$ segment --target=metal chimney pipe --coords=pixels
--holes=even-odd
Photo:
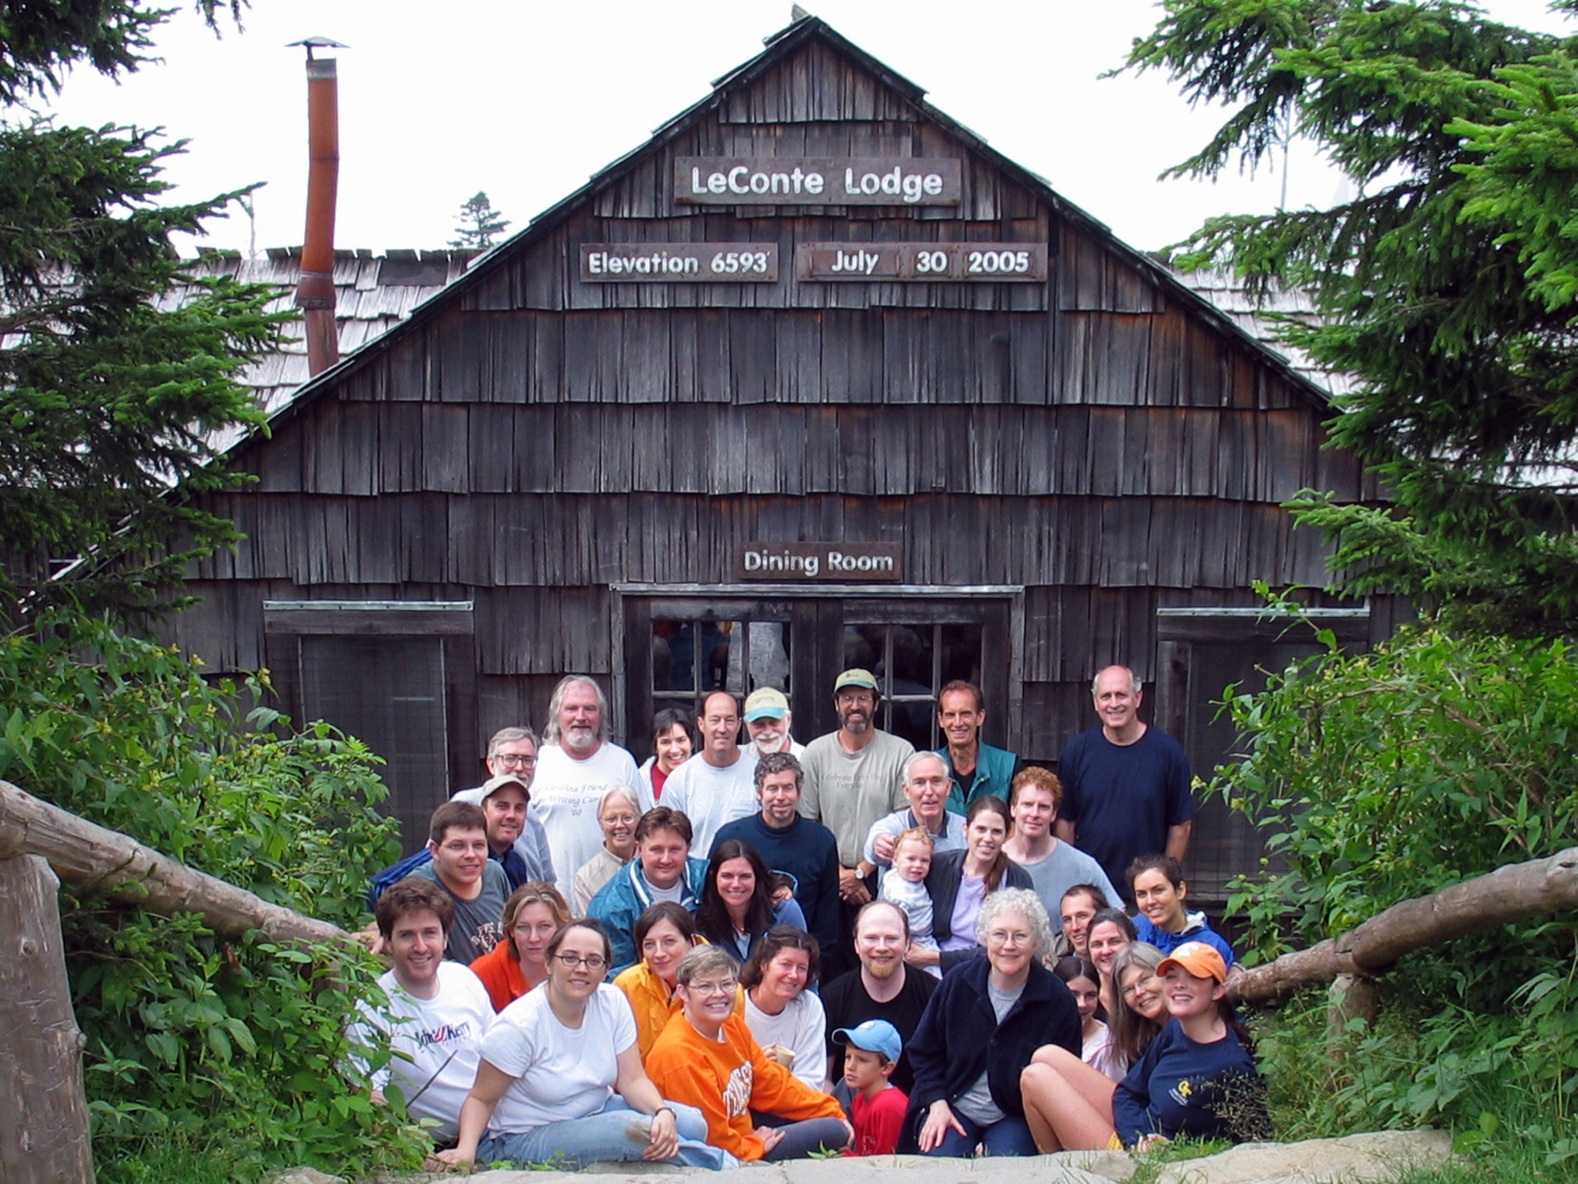
[[[309,146],[310,157],[306,224],[296,305],[304,310],[306,337],[310,375],[315,376],[339,361],[335,310],[336,298],[333,277],[334,255],[334,229],[339,158],[337,111],[337,76],[335,59],[313,60],[309,57],[306,67],[308,90]]]

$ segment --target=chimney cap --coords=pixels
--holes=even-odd
[[[348,46],[331,38],[320,35],[313,35],[297,41],[286,44],[288,48],[301,46],[306,48],[309,62],[313,60],[313,48],[349,48]]]

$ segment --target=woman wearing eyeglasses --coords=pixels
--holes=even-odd
[[[938,1156],[967,1157],[983,1144],[990,1156],[1037,1154],[1020,1096],[1020,1076],[1039,1046],[1056,1045],[1079,1057],[1082,1041],[1079,1011],[1067,987],[1040,963],[1051,942],[1050,920],[1038,896],[1029,889],[1007,888],[986,895],[976,916],[975,939],[985,948],[986,957],[972,959],[947,973],[928,1003],[908,1048],[915,1074],[899,1150]]]
[[[573,1170],[592,1162],[642,1159],[711,1168],[733,1166],[731,1158],[706,1144],[707,1122],[694,1108],[665,1101],[641,1067],[632,1012],[624,993],[602,981],[612,955],[607,935],[594,920],[574,920],[559,929],[547,947],[548,978],[544,986],[512,1002],[496,1019],[484,1039],[476,1080],[460,1111],[458,1145],[437,1157],[451,1166],[508,1159],[520,1164],[554,1162]]]
[[[684,1006],[681,1014],[669,1021],[646,1059],[651,1075],[666,1095],[691,1103],[705,1116],[709,1142],[740,1159],[774,1161],[801,1158],[817,1152],[843,1150],[854,1134],[837,1099],[803,1083],[763,1050],[736,1009],[737,963],[718,946],[699,946],[687,952],[678,966],[676,991]],[[753,1127],[753,1115],[768,1116],[786,1125]]]

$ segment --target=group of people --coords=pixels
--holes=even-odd
[[[705,697],[694,753],[690,719],[670,709],[653,720],[654,757],[642,767],[608,739],[607,702],[592,679],[571,675],[556,687],[542,744],[524,727],[502,729],[488,745],[488,780],[438,807],[425,849],[378,876],[372,889],[377,932],[392,967],[382,980],[389,1006],[364,1008],[357,1024],[388,1032],[393,1059],[364,1069],[377,1092],[398,1088],[409,1112],[431,1124],[441,1161],[583,1162],[642,1158],[713,1167],[827,1151],[1014,1154],[1117,1145],[1143,1148],[1159,1137],[1256,1135],[1265,1118],[1247,1040],[1225,1001],[1233,950],[1187,902],[1181,867],[1193,818],[1187,763],[1177,743],[1138,720],[1141,689],[1129,670],[1113,666],[1096,677],[1092,693],[1102,726],[1069,742],[1056,775],[979,740],[986,713],[978,687],[950,682],[938,696],[945,748],[925,753],[875,726],[879,684],[867,670],[844,671],[833,691],[840,728],[801,747],[792,738],[788,699],[775,689]]]

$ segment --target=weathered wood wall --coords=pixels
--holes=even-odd
[[[1294,528],[1279,503],[1305,485],[1364,500],[1379,494],[1351,457],[1323,449],[1326,404],[1218,312],[922,101],[918,89],[813,22],[728,78],[708,101],[683,114],[382,341],[234,457],[259,483],[205,503],[247,534],[238,551],[197,565],[193,586],[205,603],[173,622],[177,638],[219,669],[248,669],[265,661],[264,599],[471,600],[475,606],[474,734],[451,739],[471,770],[486,735],[506,722],[541,722],[555,675],[571,669],[611,675],[624,659],[610,628],[610,584],[730,582],[737,544],[756,539],[902,542],[906,581],[942,585],[1023,585],[1023,752],[1053,758],[1070,733],[1093,724],[1086,685],[1095,668],[1117,659],[1154,678],[1158,606],[1254,606],[1250,583],[1324,584],[1323,540]],[[675,156],[962,157],[963,201],[956,207],[724,207],[675,204]],[[810,241],[1000,241],[1049,244],[1050,278],[1043,283],[818,283],[795,278],[795,246]],[[769,284],[588,284],[577,277],[583,243],[775,242],[781,278]]]

